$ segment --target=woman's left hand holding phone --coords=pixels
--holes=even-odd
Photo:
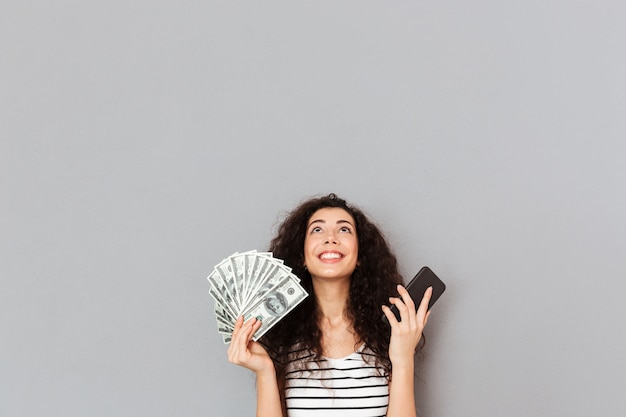
[[[427,289],[417,309],[407,290],[399,284],[398,289],[401,298],[391,297],[390,302],[395,305],[400,313],[401,321],[397,321],[395,317],[388,306],[383,306],[383,311],[391,326],[391,337],[389,351],[389,355],[393,366],[402,366],[404,361],[409,361],[410,365],[413,365],[413,357],[417,346],[421,338],[429,316],[428,306],[432,293],[432,288]]]

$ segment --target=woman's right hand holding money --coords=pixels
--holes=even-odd
[[[253,335],[260,327],[262,323],[254,317],[245,322],[242,316],[236,321],[230,345],[228,349],[228,358],[231,363],[242,366],[258,374],[265,372],[275,372],[272,360],[265,349],[257,342],[251,340]]]
[[[261,322],[255,318],[252,318],[245,323],[243,317],[239,317],[235,324],[230,345],[228,351],[228,358],[231,363],[242,366],[255,372],[257,377],[256,381],[257,385],[257,417],[284,417],[282,409],[274,365],[272,360],[263,346],[259,343],[251,340],[253,335],[261,326]]]

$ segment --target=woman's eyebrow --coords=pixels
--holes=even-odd
[[[322,219],[318,219],[311,221],[307,227],[309,227],[315,223],[326,223],[326,221]]]
[[[326,220],[321,219],[317,219],[312,221],[311,221],[308,226],[309,227],[314,224],[316,223],[320,223],[325,224],[326,222]],[[353,223],[348,220],[339,220],[335,223],[337,224],[341,224],[346,223],[354,227]]]
[[[341,224],[346,223],[354,227],[353,223],[348,220],[339,220],[338,219],[337,224]]]

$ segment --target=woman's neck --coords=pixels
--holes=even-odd
[[[351,322],[348,318],[348,300],[350,296],[350,280],[336,280],[336,281],[320,279],[313,279],[313,288],[318,307],[321,314],[319,326],[322,328],[352,327]]]
[[[350,280],[339,280],[335,281],[327,280],[317,280],[313,279],[313,286],[319,309],[321,316],[318,324],[322,334],[321,342],[322,354],[327,357],[334,358],[342,358],[354,352],[357,346],[361,342],[359,336],[354,332],[352,320],[348,316],[347,311],[349,298]]]
[[[350,280],[340,280],[336,281],[313,279],[313,287],[315,295],[321,315],[321,319],[327,324],[333,326],[344,322],[346,318],[350,287]]]

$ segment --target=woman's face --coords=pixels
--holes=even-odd
[[[328,279],[349,278],[352,274],[357,264],[358,256],[358,244],[357,233],[354,220],[348,212],[341,208],[322,208],[314,213],[309,220],[304,245],[304,253],[305,265],[313,278],[324,278]]]

